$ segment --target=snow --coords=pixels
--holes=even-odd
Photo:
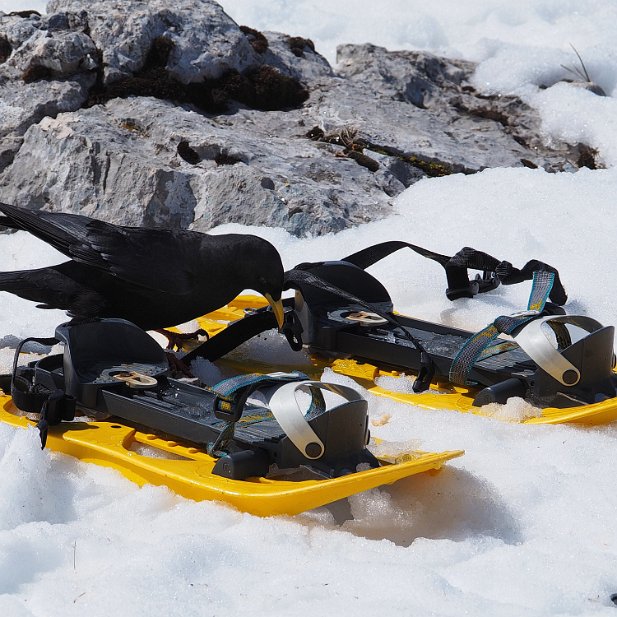
[[[615,615],[610,595],[617,592],[617,427],[539,426],[518,424],[510,420],[532,413],[518,400],[495,412],[506,421],[446,411],[428,411],[369,396],[373,435],[427,450],[466,449],[466,455],[449,463],[438,475],[421,475],[300,516],[259,519],[216,503],[188,501],[160,487],[137,487],[113,471],[40,450],[37,433],[0,426],[0,612],[3,617],[137,616],[293,615],[468,615],[514,616]],[[546,136],[585,141],[598,150],[608,169],[561,175],[526,169],[493,169],[474,175],[422,180],[399,197],[392,218],[327,237],[299,240],[278,229],[250,229],[277,244],[288,267],[302,261],[341,257],[374,242],[399,238],[447,254],[469,245],[521,266],[534,257],[558,267],[569,294],[568,310],[615,324],[617,283],[611,269],[617,225],[617,146],[615,100],[617,77],[617,4],[600,0],[479,0],[475,3],[386,0],[379,2],[308,0],[228,1],[222,5],[241,24],[311,37],[333,63],[336,43],[368,41],[391,48],[418,48],[479,61],[475,84],[489,92],[516,92],[542,113]],[[529,286],[503,287],[478,299],[447,302],[442,268],[405,250],[371,269],[389,288],[399,311],[472,329],[526,306]],[[64,314],[35,309],[33,304],[2,294],[0,365],[7,370],[15,337],[50,334]],[[37,267],[60,260],[57,253],[22,233],[1,237],[2,269]],[[580,53],[593,80],[611,96],[602,99],[574,85],[555,84],[577,61],[570,44]],[[0,11],[45,7],[41,2],[0,0]],[[271,339],[253,343],[243,352],[265,357]],[[326,378],[345,380],[330,371]]]

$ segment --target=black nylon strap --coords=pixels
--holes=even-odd
[[[410,243],[399,241],[389,241],[366,248],[343,259],[344,260],[364,269],[394,252],[406,247],[420,255],[439,263],[446,270],[447,284],[446,295],[451,301],[462,297],[472,297],[478,293],[482,293],[496,288],[499,282],[493,274],[499,261],[487,254],[468,247],[464,248],[453,256],[449,257]],[[482,279],[469,279],[467,268],[471,268],[484,271]]]
[[[549,297],[551,301],[560,306],[564,305],[567,300],[567,294],[560,278],[558,270],[544,262],[539,261],[534,259],[527,262],[523,268],[519,270],[513,266],[510,262],[504,261],[500,262],[495,270],[496,275],[504,285],[516,284],[520,282],[533,279],[534,272],[539,271],[543,271],[552,272],[555,276],[552,290]]]
[[[448,286],[445,294],[451,301],[463,297],[469,297],[495,289],[500,284],[509,285],[532,279],[534,271],[546,271],[555,273],[555,282],[549,298],[556,304],[563,305],[567,300],[567,295],[560,279],[558,271],[550,265],[535,259],[528,261],[522,269],[515,268],[510,262],[501,261],[486,253],[466,246],[451,257],[446,256],[403,241],[389,241],[368,247],[342,259],[364,269],[394,252],[406,247],[420,255],[435,261],[445,268]],[[469,278],[468,269],[481,270],[483,273],[482,277]]]
[[[500,261],[485,253],[469,247],[464,247],[447,261],[444,267],[446,272],[448,287],[445,293],[449,300],[453,300],[464,297],[470,298],[479,293],[484,293],[492,290],[499,286],[500,280],[494,273]],[[473,279],[469,278],[468,268],[483,271],[482,278],[478,275]]]
[[[58,339],[52,337],[48,338],[32,337],[24,339],[17,345],[14,357],[12,375],[15,376],[20,354],[22,349],[24,345],[30,342],[35,342],[41,344],[41,345],[52,346],[58,343]]]
[[[212,362],[222,357],[243,343],[262,332],[279,327],[272,311],[268,307],[263,307],[230,324],[223,330],[180,358],[188,364],[198,357],[204,358]],[[299,351],[302,347],[302,328],[294,310],[285,312],[283,326],[281,330],[286,337],[293,351]],[[291,306],[290,300],[284,300],[284,306]]]
[[[364,269],[386,257],[392,253],[403,248],[409,248],[422,256],[436,261],[445,267],[446,264],[451,258],[403,241],[390,241],[370,246],[344,258],[340,261],[346,261]]]
[[[20,341],[16,349],[13,364],[13,369],[11,377],[11,394],[14,404],[23,411],[31,413],[39,413],[39,420],[37,424],[40,434],[42,448],[44,448],[47,440],[49,426],[57,425],[64,420],[74,420],[76,404],[75,398],[58,389],[52,391],[40,385],[34,384],[32,380],[33,373],[26,372],[20,373],[18,366],[19,356],[25,344],[32,342],[48,346],[53,346],[59,341],[55,338],[30,337]]]
[[[227,354],[242,343],[267,330],[277,327],[276,319],[272,311],[257,311],[235,322],[191,351],[182,356],[181,360],[188,364],[199,356],[212,362]]]
[[[28,413],[40,413],[49,395],[49,391],[39,389],[28,379],[19,374],[18,368],[19,357],[24,346],[31,341],[43,345],[52,346],[59,342],[56,338],[48,338],[30,337],[20,341],[15,351],[11,376],[10,393],[14,403],[19,409]]]

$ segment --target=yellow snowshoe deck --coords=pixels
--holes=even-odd
[[[325,367],[329,367],[336,372],[350,377],[373,394],[389,398],[396,401],[434,410],[453,410],[485,416],[493,415],[482,408],[473,406],[473,402],[478,390],[471,388],[455,386],[448,383],[433,383],[429,391],[416,394],[387,389],[376,384],[383,377],[400,377],[400,372],[384,369],[367,362],[361,362],[351,359],[330,359],[312,354],[310,358],[314,371],[310,377],[318,379]],[[596,425],[617,421],[617,397],[597,403],[568,408],[543,408],[539,416],[527,418],[521,421],[527,424],[547,424],[572,423]],[[212,336],[223,330],[230,323],[244,317],[246,309],[259,308],[268,305],[261,296],[240,296],[226,306],[203,317],[198,320],[199,326],[207,331]],[[274,362],[270,364],[255,362],[251,362],[250,370],[256,372],[267,372],[278,368]],[[224,358],[220,361],[226,363],[240,371],[247,370],[247,365]],[[307,372],[306,366],[302,366],[302,371]]]
[[[447,460],[463,455],[461,450],[436,453],[414,451],[378,457],[383,466],[330,479],[286,479],[257,477],[244,480],[232,480],[211,473],[216,460],[198,448],[162,438],[110,420],[106,421],[73,421],[50,427],[46,445],[51,449],[73,456],[83,461],[114,468],[136,484],[164,485],[180,495],[196,500],[215,500],[225,502],[245,512],[260,516],[294,515],[409,476],[432,470],[438,470]],[[14,406],[11,398],[0,391],[0,421],[15,427],[33,427],[37,424],[21,414]]]

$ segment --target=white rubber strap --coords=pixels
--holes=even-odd
[[[516,342],[527,355],[542,369],[563,385],[571,387],[577,384],[580,380],[580,371],[559,352],[553,345],[543,325],[549,321],[574,325],[590,333],[603,327],[599,322],[586,316],[568,315],[556,315],[539,318],[529,322],[514,337]]]
[[[277,388],[268,401],[269,407],[274,417],[290,440],[303,455],[310,459],[317,459],[324,455],[325,447],[323,443],[306,420],[305,415],[308,409],[302,410],[296,398],[296,393],[300,390],[311,394],[311,389],[316,388],[333,392],[341,396],[350,402],[363,399],[361,395],[352,388],[341,385],[308,380],[304,381],[286,383]]]

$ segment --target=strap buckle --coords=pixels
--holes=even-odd
[[[290,347],[294,351],[299,351],[302,349],[303,345],[302,335],[303,329],[301,322],[296,312],[293,310],[286,311],[284,315],[284,322],[281,331],[286,338]]]
[[[472,298],[479,293],[483,293],[494,290],[500,285],[500,281],[494,271],[484,270],[482,275],[477,274],[474,279],[468,280],[467,283],[461,286],[449,287],[446,290],[446,296],[451,301],[462,298]]]
[[[237,395],[226,396],[219,394],[216,395],[213,405],[213,410],[215,417],[221,420],[234,423],[238,421],[242,416],[245,404],[248,397],[253,390],[249,387],[242,389]]]
[[[42,449],[45,447],[48,434],[48,427],[60,424],[63,420],[70,421],[74,419],[76,405],[76,401],[74,397],[67,395],[62,389],[56,389],[47,396],[42,405],[39,418],[37,425],[40,435]]]

